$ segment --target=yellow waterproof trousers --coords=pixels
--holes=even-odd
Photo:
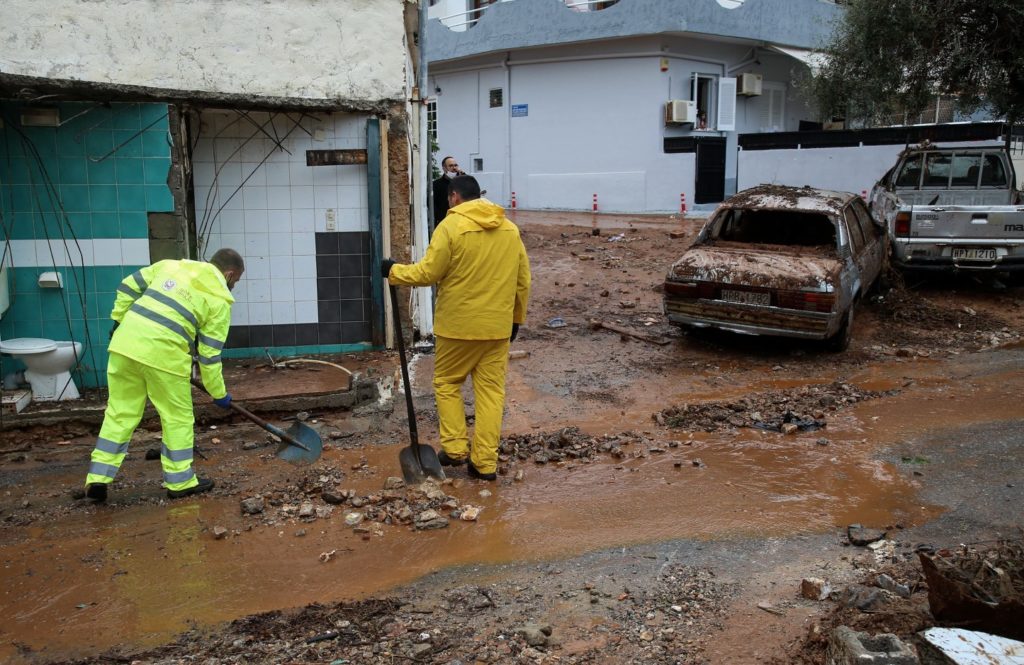
[[[509,340],[465,340],[435,336],[435,367],[433,383],[439,420],[440,444],[445,453],[453,459],[465,459],[468,453],[473,466],[481,473],[495,473],[497,466],[499,441],[503,417],[506,373],[508,364]],[[469,445],[461,388],[468,375],[473,377],[475,420],[473,443]]]
[[[117,353],[110,353],[107,370],[109,397],[97,443],[92,455],[86,483],[112,483],[126,454],[131,437],[142,418],[148,396],[161,420],[162,434],[161,460],[163,471],[163,485],[169,490],[183,490],[197,485],[198,481],[192,468],[194,433],[194,418],[191,387],[188,377],[178,376],[149,366]]]

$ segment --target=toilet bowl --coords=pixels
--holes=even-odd
[[[0,341],[0,353],[8,354],[22,361],[26,367],[24,374],[25,380],[31,385],[34,401],[49,401],[78,399],[80,394],[72,379],[70,372],[77,364],[82,352],[82,344],[78,342],[52,340],[36,338],[18,338]]]

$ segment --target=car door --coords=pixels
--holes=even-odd
[[[862,286],[863,291],[867,291],[879,276],[884,266],[886,247],[885,231],[881,226],[875,223],[865,204],[859,199],[853,199],[850,204],[864,238],[863,259],[859,264],[861,272]]]
[[[852,262],[855,272],[855,277],[851,284],[850,294],[853,299],[857,294],[866,290],[866,277],[869,273],[866,249],[866,240],[855,213],[851,202],[844,208],[842,217],[849,236],[850,261]]]

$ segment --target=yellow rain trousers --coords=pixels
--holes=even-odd
[[[222,272],[212,264],[187,260],[164,260],[139,270],[125,278],[118,287],[111,318],[120,324],[113,336],[109,347],[108,376],[109,399],[99,437],[92,455],[86,484],[112,482],[123,460],[133,432],[141,420],[148,396],[160,416],[163,432],[162,461],[164,486],[171,490],[183,490],[197,485],[198,481],[192,468],[194,417],[189,379],[194,359],[198,362],[203,385],[214,399],[227,395],[222,373],[221,353],[227,337],[233,299]]]
[[[452,207],[442,223],[436,227],[424,258],[416,264],[393,266],[388,277],[390,284],[416,286],[438,285],[435,319],[436,351],[434,386],[440,425],[441,448],[453,459],[463,459],[469,454],[474,467],[481,473],[492,473],[496,470],[498,446],[503,414],[508,353],[512,324],[525,322],[530,286],[529,261],[517,227],[504,217],[504,208],[484,199],[476,199]],[[473,377],[476,412],[473,444],[470,452],[460,389],[467,376]]]
[[[192,467],[194,432],[194,421],[191,386],[188,380],[116,353],[110,353],[107,372],[109,387],[109,398],[98,440],[92,455],[86,483],[112,483],[127,452],[132,435],[142,418],[148,396],[159,415],[162,427],[161,461],[163,469],[164,486],[173,490],[180,490],[195,486],[199,482]]]

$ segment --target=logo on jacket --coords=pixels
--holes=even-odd
[[[163,283],[162,288],[166,291],[172,290],[176,286],[176,282],[172,279],[168,279]]]

